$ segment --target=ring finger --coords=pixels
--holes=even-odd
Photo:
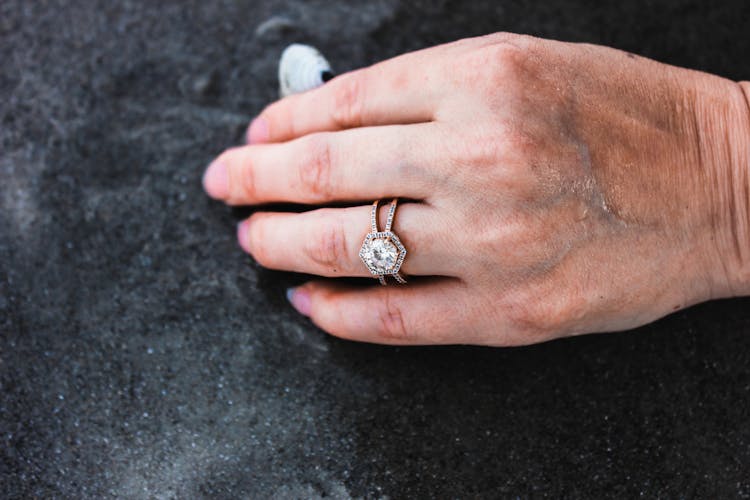
[[[359,251],[366,235],[371,231],[369,226],[371,206],[357,206],[345,208],[323,208],[301,213],[257,212],[238,226],[238,238],[243,249],[252,255],[264,267],[331,277],[338,276],[372,276],[359,256]],[[453,276],[448,266],[450,247],[447,236],[447,228],[442,224],[436,208],[420,203],[400,203],[397,209],[392,228],[408,251],[401,269],[406,275],[430,275]],[[382,228],[389,205],[380,207],[378,219]]]

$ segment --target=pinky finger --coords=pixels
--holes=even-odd
[[[386,286],[354,286],[331,280],[312,281],[289,291],[289,299],[299,312],[310,317],[315,324],[329,333],[342,338],[366,342],[401,345],[438,344],[455,344],[477,342],[476,333],[472,331],[468,293],[465,284],[458,279],[441,277],[415,280],[404,286],[393,284]]]

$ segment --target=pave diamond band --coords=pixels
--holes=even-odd
[[[377,278],[382,285],[387,285],[386,276],[392,276],[398,283],[405,284],[406,280],[399,271],[407,252],[400,239],[391,231],[398,200],[396,197],[391,203],[384,232],[379,230],[377,221],[379,208],[381,200],[375,200],[372,205],[370,222],[371,232],[367,234],[360,250],[359,256],[373,276]]]

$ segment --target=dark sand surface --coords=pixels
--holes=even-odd
[[[750,498],[750,301],[742,298],[697,306],[632,332],[567,339],[527,348],[393,348],[351,343],[327,336],[293,311],[283,297],[284,288],[304,277],[260,269],[238,250],[234,226],[240,215],[204,197],[199,181],[205,165],[218,151],[239,141],[247,121],[276,95],[276,65],[282,47],[297,40],[317,44],[338,71],[357,68],[402,52],[469,35],[508,30],[561,39],[606,44],[671,63],[750,80],[750,10],[745,2],[656,1],[643,2],[393,1],[84,1],[2,0],[0,10],[0,498],[365,498],[645,497]],[[255,30],[272,16],[287,17],[287,28]]]

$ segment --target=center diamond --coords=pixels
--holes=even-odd
[[[363,255],[370,267],[379,272],[384,272],[389,271],[394,268],[398,257],[398,249],[389,239],[383,238],[375,238],[370,241]]]
[[[360,257],[369,270],[374,276],[397,275],[405,258],[407,252],[397,236],[392,231],[386,231],[382,232],[371,232],[366,236],[359,253]]]

